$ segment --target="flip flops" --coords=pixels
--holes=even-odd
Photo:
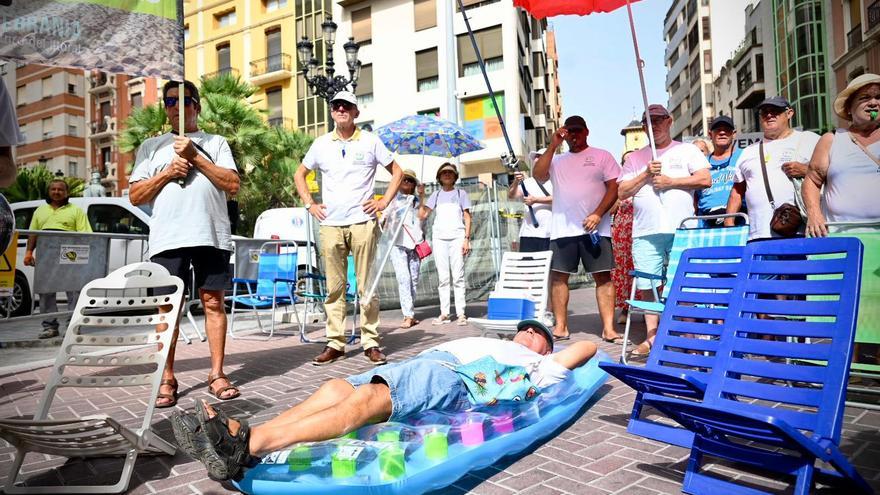
[[[603,336],[604,337],[601,337],[603,341],[607,343],[611,343],[617,345],[622,345],[625,341],[624,337],[622,336],[618,336],[611,338],[607,338]]]
[[[571,339],[571,337],[572,336],[568,335],[563,336],[553,335],[553,339],[555,342],[566,341]]]
[[[645,357],[649,356],[653,346],[653,342],[649,341],[650,340],[646,340],[629,354],[633,357]],[[640,351],[643,345],[647,345],[647,351]]]

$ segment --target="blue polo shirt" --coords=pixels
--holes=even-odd
[[[720,160],[715,159],[711,154],[708,158],[712,183],[711,187],[696,192],[698,210],[698,214],[706,214],[712,210],[725,209],[728,201],[730,190],[732,189],[734,182],[736,163],[741,155],[742,149],[735,147],[729,158]]]

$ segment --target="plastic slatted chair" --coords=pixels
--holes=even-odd
[[[666,397],[648,397],[646,401],[695,434],[683,486],[684,493],[722,493],[751,494],[763,492],[712,476],[704,467],[703,457],[707,455],[795,477],[793,490],[797,495],[810,493],[817,472],[847,484],[850,491],[873,492],[840,450],[845,394],[856,329],[863,249],[856,238],[823,238],[754,243],[743,249],[744,271],[732,295],[714,367],[701,403]],[[794,255],[807,256],[807,260],[778,259]],[[833,471],[817,466],[817,460],[833,466]],[[803,279],[814,275],[835,276],[819,280]],[[819,295],[830,300],[811,300],[807,297]],[[833,255],[832,259],[815,259],[816,255]],[[825,321],[808,321],[807,317],[822,317]],[[785,275],[774,279],[766,279],[765,275]],[[821,364],[804,363],[799,360],[810,360]]]
[[[739,213],[728,215],[715,215],[690,217],[683,220],[675,233],[665,273],[660,275],[637,271],[630,272],[633,278],[630,299],[626,301],[628,308],[621,359],[622,363],[626,364],[627,348],[630,333],[632,314],[647,314],[658,315],[662,313],[664,308],[664,303],[668,296],[671,283],[677,273],[679,262],[682,252],[686,249],[704,247],[743,246],[747,243],[749,229],[748,224],[748,217],[744,214]],[[696,220],[700,226],[703,220],[722,219],[726,217],[737,217],[745,219],[745,225],[731,227],[713,228],[704,227],[694,228],[685,227]],[[647,279],[651,282],[654,301],[642,301],[636,299],[637,290],[636,286],[637,278]],[[659,295],[657,286],[662,284],[663,288]]]
[[[300,340],[304,343],[326,343],[326,341],[315,341],[308,339],[306,333],[307,317],[309,308],[325,302],[327,297],[326,282],[326,276],[308,273],[303,276],[314,281],[313,288],[318,290],[313,291],[303,290],[296,293],[303,301],[303,316],[299,318],[300,328]],[[357,333],[359,308],[359,296],[355,263],[353,255],[347,255],[347,267],[346,288],[345,297],[346,303],[353,303],[352,328],[348,343],[352,344],[359,338]]]
[[[677,274],[671,283],[665,311],[662,313],[653,349],[644,368],[615,363],[600,363],[599,366],[637,391],[634,404],[627,429],[630,433],[687,448],[692,445],[693,433],[675,426],[671,421],[661,422],[651,418],[644,409],[646,398],[652,394],[701,400],[710,375],[716,367],[715,363],[720,339],[724,330],[728,301],[735,286],[741,265],[743,247],[690,248],[681,254]]]
[[[257,279],[237,278],[233,279],[233,294],[231,300],[232,308],[230,322],[230,334],[237,339],[234,330],[237,310],[242,306],[251,310],[262,333],[267,333],[261,320],[260,313],[271,311],[271,321],[267,338],[274,336],[276,311],[278,307],[294,305],[297,301],[295,294],[298,268],[297,244],[292,241],[270,241],[262,244],[259,254]],[[248,292],[239,296],[238,289],[243,285]],[[299,322],[299,314],[292,312]]]
[[[855,340],[857,353],[860,345],[880,346],[880,223],[828,223],[829,237],[856,237],[863,243],[864,252],[858,321]],[[859,363],[856,355],[856,360],[851,364],[850,375],[869,379],[880,380],[880,364]],[[880,388],[850,383],[847,389],[860,395],[880,396]],[[851,397],[846,404],[880,411],[880,403],[859,401]]]
[[[527,293],[535,303],[535,312],[529,318],[543,319],[546,310],[549,290],[549,276],[552,257],[551,251],[525,253],[517,252],[504,252],[499,278],[495,285],[494,290],[499,291],[510,291]],[[516,325],[522,320],[497,320],[485,318],[472,318],[467,321],[482,329],[482,337],[494,333],[500,336],[505,334],[512,335],[516,333]]]
[[[183,295],[183,282],[158,264],[143,262],[121,267],[104,278],[91,281],[83,289],[33,419],[0,419],[0,436],[17,449],[4,489],[8,493],[121,493],[127,489],[137,457],[141,454],[175,454],[176,447],[160,438],[151,428],[154,405],[173,336],[173,328],[180,319]],[[23,486],[15,484],[27,452],[69,457],[97,457],[120,456],[125,458],[119,481],[112,485],[45,486]],[[141,396],[145,409],[136,425],[104,415],[70,417],[70,408],[63,407],[65,414],[50,414],[59,390],[64,388],[101,389],[118,389],[124,387],[140,388],[125,393],[133,397]],[[157,296],[148,295],[147,289],[167,288],[172,294]],[[125,327],[142,327],[142,333],[121,330]],[[169,328],[158,333],[155,327],[165,323]],[[161,312],[160,306],[171,306],[170,312]],[[103,349],[98,356],[93,353],[95,346]]]

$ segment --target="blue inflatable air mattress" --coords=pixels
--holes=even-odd
[[[533,401],[473,409],[468,411],[448,413],[429,411],[414,416],[402,423],[382,423],[364,427],[344,438],[328,441],[302,444],[265,456],[259,465],[247,470],[243,478],[234,484],[239,490],[252,495],[285,494],[381,495],[390,494],[418,494],[448,486],[469,472],[490,466],[502,458],[522,452],[543,439],[556,433],[561,426],[574,418],[607,378],[607,374],[597,365],[601,361],[610,361],[609,355],[601,352],[573,373],[567,380],[547,388]]]

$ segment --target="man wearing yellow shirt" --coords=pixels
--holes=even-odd
[[[67,183],[59,178],[49,183],[47,204],[41,206],[35,210],[28,230],[49,230],[60,231],[93,232],[83,210],[69,202],[69,192]],[[42,314],[54,313],[58,311],[57,306],[56,293],[39,293],[40,309]],[[56,318],[42,321],[43,331],[38,338],[45,339],[59,336],[59,324]],[[32,235],[28,238],[24,264],[30,266],[35,266],[34,252],[38,236]],[[79,295],[79,291],[66,291],[69,311],[74,309]]]

